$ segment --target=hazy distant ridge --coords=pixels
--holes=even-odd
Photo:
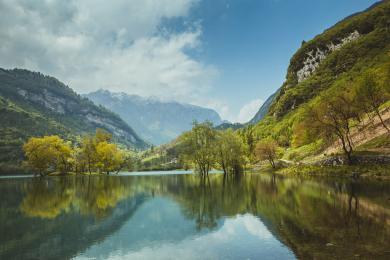
[[[84,95],[97,104],[105,107],[120,115],[122,119],[132,126],[136,132],[140,134],[142,138],[154,144],[160,144],[168,142],[174,139],[184,131],[189,130],[192,126],[193,121],[203,122],[207,120],[212,122],[215,126],[223,122],[216,111],[198,106],[171,101],[163,101],[156,98],[146,98],[135,95],[130,95],[123,93],[115,93],[105,90],[100,90]]]

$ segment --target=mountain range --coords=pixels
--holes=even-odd
[[[375,75],[375,83],[387,90],[390,84],[390,1],[386,0],[375,4],[366,10],[349,16],[309,41],[303,41],[301,46],[291,58],[287,73],[285,82],[270,96],[251,120],[244,124],[223,123],[215,128],[219,130],[232,129],[241,136],[250,149],[254,149],[256,143],[261,140],[269,138],[274,140],[278,145],[284,149],[283,158],[288,161],[298,161],[307,160],[312,162],[341,151],[337,138],[324,135],[319,128],[312,126],[313,120],[310,116],[313,110],[322,110],[329,102],[329,98],[342,99],[344,95],[352,100],[355,111],[355,118],[349,118],[348,126],[354,129],[350,133],[355,152],[384,153],[390,149],[389,137],[383,124],[390,124],[390,100],[381,101],[380,108],[383,120],[382,125],[378,118],[373,119],[372,112],[366,110],[362,114],[362,105],[358,106],[357,99],[366,98],[365,94],[359,91],[366,75]],[[172,142],[170,148],[170,154],[175,154],[176,143]],[[361,116],[356,118],[358,112]]]
[[[355,91],[364,74],[369,72],[375,74],[378,81],[386,83],[386,75],[390,73],[390,1],[386,0],[374,5],[365,11],[349,16],[309,41],[303,43],[290,60],[285,82],[274,94],[269,97],[252,120],[243,125],[224,122],[214,110],[192,105],[137,96],[100,90],[81,96],[55,78],[36,72],[20,69],[7,70],[0,68],[0,171],[5,169],[8,173],[23,160],[22,145],[29,137],[56,134],[73,141],[77,141],[78,136],[94,132],[99,127],[113,134],[115,141],[133,149],[144,149],[153,144],[159,145],[171,141],[183,132],[191,128],[193,121],[211,121],[217,129],[238,128],[242,136],[247,136],[246,131],[258,139],[269,136],[273,137],[279,144],[289,149],[292,154],[286,158],[295,159],[323,151],[328,144],[318,141],[318,136],[309,140],[299,128],[301,122],[305,120],[306,112],[321,102],[326,102],[326,94],[335,95],[342,91]],[[388,137],[384,136],[381,140],[388,141]],[[366,131],[377,132],[376,128]],[[372,134],[372,138],[381,137]]]
[[[123,93],[115,93],[105,90],[99,90],[85,95],[83,95],[98,105],[101,105],[110,110],[116,113],[126,122],[134,128],[137,133],[144,139],[153,144],[158,145],[169,142],[178,136],[183,132],[190,129],[194,121],[200,122],[209,121],[216,125],[222,124],[222,120],[216,111],[198,106],[171,101],[163,101],[156,98],[147,98],[134,95],[130,95]]]
[[[70,88],[55,78],[36,72],[20,69],[7,70],[0,68],[0,168],[16,167],[23,157],[22,150],[22,144],[30,137],[56,134],[71,140],[76,140],[77,136],[94,133],[97,128],[101,128],[111,133],[115,141],[134,149],[142,149],[149,146],[143,139],[139,137],[133,129],[116,114],[100,106],[96,105],[86,98],[81,97]]]

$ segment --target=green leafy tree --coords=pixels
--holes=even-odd
[[[201,175],[202,176],[207,176],[209,172],[215,164],[215,151],[217,138],[216,130],[214,130],[210,122],[200,123],[195,122],[193,127],[191,131],[185,133],[180,137],[181,155],[182,158],[186,163],[194,165]]]
[[[246,160],[245,153],[246,151],[245,146],[240,137],[230,129],[217,133],[217,140],[215,152],[216,152],[216,161],[219,167],[223,170],[224,174],[239,174],[242,170]]]
[[[308,114],[305,121],[308,131],[312,131],[311,136],[316,135],[325,139],[328,143],[333,141],[336,136],[342,145],[342,149],[347,158],[349,163],[352,163],[353,144],[351,136],[351,130],[353,126],[350,121],[355,118],[358,112],[353,104],[353,100],[349,92],[341,92],[335,93],[331,92],[324,95],[314,104],[308,109]]]
[[[367,72],[363,77],[358,86],[355,93],[355,101],[357,106],[362,108],[366,113],[374,113],[379,119],[384,128],[390,133],[390,128],[386,125],[380,112],[380,106],[384,103],[390,99],[389,93],[386,89],[386,80],[384,84],[379,83],[375,74],[371,72]]]

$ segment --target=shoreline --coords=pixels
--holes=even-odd
[[[260,171],[262,171],[282,176],[297,177],[330,177],[343,178],[362,179],[366,179],[381,180],[390,181],[390,165],[365,165],[360,164],[356,165],[345,165],[331,166],[309,165],[292,165],[285,167],[281,167],[274,169],[268,166],[261,167]]]

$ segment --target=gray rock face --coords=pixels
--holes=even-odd
[[[25,99],[32,102],[38,103],[53,112],[60,114],[65,114],[65,110],[66,100],[62,98],[57,97],[57,96],[46,89],[42,89],[44,91],[38,94],[34,93],[18,88],[17,93]]]
[[[352,157],[354,162],[359,164],[360,165],[381,165],[390,164],[390,156],[386,155],[356,155]],[[317,165],[328,166],[333,166],[344,165],[348,163],[345,157],[343,156],[333,156],[326,158],[318,162]]]
[[[114,93],[104,90],[100,90],[95,92],[84,95],[98,105],[101,105],[121,116],[122,119],[134,128],[137,133],[144,139],[156,145],[165,143],[171,141],[183,132],[191,129],[193,121],[203,122],[209,121],[218,126],[222,121],[219,115],[214,110],[192,105],[175,102],[170,102],[162,101],[152,98],[145,98],[134,95],[128,95],[124,93]]]
[[[335,43],[331,42],[328,44],[326,49],[322,50],[318,48],[310,51],[306,53],[306,58],[303,62],[303,67],[299,70],[296,73],[299,82],[303,81],[312,75],[320,65],[323,60],[332,52],[338,50],[347,44],[356,40],[362,35],[357,31],[350,33],[346,38],[341,39],[339,43]]]
[[[131,127],[122,120],[119,116],[104,108],[97,106],[87,99],[83,98],[67,86],[56,79],[39,73],[21,69],[7,70],[0,68],[0,98],[13,103],[19,108],[15,110],[10,109],[2,111],[5,119],[11,112],[13,120],[4,120],[0,122],[4,128],[19,129],[15,136],[21,135],[24,138],[33,134],[38,136],[50,134],[68,135],[72,136],[81,135],[88,133],[94,133],[97,128],[102,128],[110,132],[116,141],[130,147],[139,149],[148,147],[148,144],[141,139]],[[23,119],[28,124],[25,130],[20,130]],[[37,123],[36,116],[46,123]],[[33,133],[32,129],[38,129]]]

